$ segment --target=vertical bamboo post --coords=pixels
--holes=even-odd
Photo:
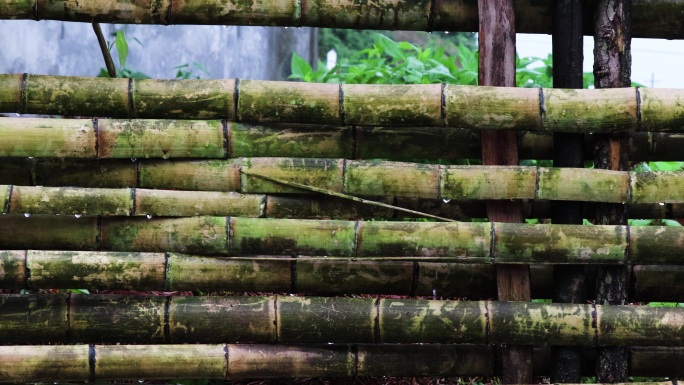
[[[597,4],[595,19],[594,75],[596,88],[630,87],[631,65],[631,0],[600,0]],[[629,136],[625,133],[595,135],[594,150],[595,167],[600,169],[621,170],[628,170],[628,154]],[[597,304],[625,304],[627,299],[628,270],[626,266],[601,266],[597,272]],[[624,347],[605,347],[598,350],[596,366],[597,380],[604,383],[626,382],[628,378],[628,349]],[[627,224],[627,214],[626,205],[616,204],[598,204],[596,214],[597,224],[608,224],[623,225]]]
[[[582,0],[559,0],[554,3],[552,33],[553,71],[553,87],[583,89],[583,43]],[[581,265],[554,265],[553,270],[553,301],[564,303],[582,303],[586,301],[585,267]],[[555,346],[552,351],[551,382],[581,383],[582,364],[581,351],[577,347]],[[553,167],[583,168],[584,160],[584,135],[573,133],[553,133]],[[553,201],[551,207],[552,224],[582,224],[583,203],[576,201]]]
[[[515,17],[513,0],[478,0],[479,26],[479,86],[515,86]],[[482,143],[483,165],[518,165],[518,157],[517,134],[512,131],[482,131],[481,137]],[[530,274],[528,265],[497,265],[498,300],[530,301]],[[502,348],[502,383],[532,383],[532,351],[530,347],[511,346]],[[521,202],[495,201],[487,201],[487,214],[490,221],[522,223],[522,209]]]

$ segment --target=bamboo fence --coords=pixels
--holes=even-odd
[[[31,295],[0,295],[2,328],[0,334],[5,344],[60,343],[76,342],[87,343],[329,343],[391,343],[495,344],[587,346],[679,346],[684,340],[684,309],[675,307],[511,302],[501,301],[465,301],[370,298],[267,296],[148,296],[81,294]]]
[[[368,159],[375,158],[404,161],[419,159],[436,160],[481,159],[480,133],[476,130],[464,130],[452,127],[393,127],[327,126],[299,124],[285,124],[255,125],[228,121],[206,120],[153,120],[11,118],[0,118],[0,157],[46,157],[91,159],[126,158],[219,158],[264,157],[329,158]],[[632,132],[630,136],[630,159],[636,161],[678,160],[681,156],[680,149],[684,140],[684,135],[675,133]],[[522,159],[552,159],[552,136],[546,132],[521,132],[517,135]],[[591,148],[592,138],[589,134],[585,141],[585,148]]]
[[[649,204],[684,203],[684,172],[634,172],[591,169],[552,168],[533,166],[451,166],[370,160],[275,158],[242,158],[238,160],[171,161],[144,161],[134,167],[119,163],[130,174],[123,182],[140,188],[107,189],[103,188],[53,187],[0,185],[0,201],[5,205],[5,212],[79,214],[138,215],[143,213],[133,207],[160,211],[160,215],[174,208],[164,208],[164,201],[182,206],[192,205],[195,198],[205,198],[207,206],[217,206],[231,199],[249,199],[245,194],[291,194],[312,193],[305,188],[293,187],[287,183],[294,183],[334,193],[367,196],[454,200],[500,200],[517,199],[540,200],[565,200],[630,204]],[[82,177],[77,169],[61,175],[36,169],[36,183],[51,185],[75,185],[67,182]],[[111,173],[120,173],[120,169],[99,170],[94,166],[84,171],[94,176],[85,183],[96,186],[99,180],[106,180],[109,185],[114,185],[119,178],[110,178]],[[149,189],[190,190],[195,192],[169,191],[154,191]],[[218,192],[239,192],[244,194],[237,196]],[[45,174],[46,181],[38,177],[38,173]],[[62,163],[67,168],[74,163]]]
[[[232,79],[220,80],[169,80],[66,77],[24,74],[20,75],[0,75],[0,112],[124,118],[219,119],[257,123],[305,123],[327,125],[452,127],[478,129],[598,133],[626,131],[681,131],[684,90],[636,88],[598,89],[587,90],[486,87],[430,84],[424,85],[383,85],[299,83]],[[125,140],[127,132],[112,130],[111,143],[118,136]]]
[[[39,249],[54,250],[164,252],[225,256],[274,255],[333,257],[347,259],[366,258],[378,260],[417,260],[443,262],[515,264],[545,263],[618,264],[681,264],[684,231],[681,227],[659,226],[601,226],[452,222],[448,223],[275,219],[232,217],[207,217],[154,218],[43,216],[0,215],[0,243],[7,249]]]
[[[477,31],[478,22],[477,1],[442,0],[435,2],[424,1],[416,2],[403,1],[398,3],[390,2],[359,3],[348,0],[340,2],[289,0],[276,4],[264,0],[249,2],[217,0],[174,3],[169,0],[131,3],[125,1],[76,3],[64,0],[46,2],[34,0],[2,0],[0,4],[0,19],[23,19],[142,24],[183,24],[250,25],[371,29],[440,31]],[[684,26],[677,16],[684,8],[682,1],[659,1],[635,0],[633,7],[633,37],[678,39],[684,37]],[[516,32],[551,34],[553,6],[548,3],[525,0],[515,1],[517,18]],[[592,35],[591,24],[593,8],[587,7],[585,14],[585,34]]]
[[[68,289],[77,287],[92,290],[204,291],[308,293],[317,295],[372,294],[486,299],[495,297],[496,274],[493,263],[433,262],[420,260],[344,259],[329,257],[296,257],[278,255],[251,257],[211,257],[173,253],[111,252],[28,250],[0,250],[0,289]],[[631,296],[635,301],[673,301],[684,302],[684,288],[679,284],[684,278],[684,267],[672,258],[665,261],[650,261],[645,264],[629,264],[632,279]],[[532,294],[534,298],[550,298],[552,290],[551,265],[538,260],[532,269]]]

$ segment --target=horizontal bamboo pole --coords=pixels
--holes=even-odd
[[[72,381],[89,382],[111,380],[213,379],[218,380],[250,378],[343,377],[396,375],[401,376],[433,376],[494,375],[494,367],[491,349],[483,345],[430,345],[426,346],[406,345],[269,345],[262,344],[167,345],[83,345],[61,346],[0,346],[0,382]]]
[[[44,157],[92,159],[121,158],[210,158],[270,157],[363,159],[376,158],[399,161],[450,159],[479,159],[481,155],[479,131],[448,127],[380,127],[283,124],[256,125],[244,123],[219,121],[78,119],[12,118],[0,118],[0,157]],[[633,132],[630,136],[630,160],[680,160],[684,134],[669,133]],[[521,159],[552,159],[552,138],[548,133],[523,131],[518,134]],[[586,138],[587,150],[592,146],[591,136]]]
[[[4,203],[3,213],[20,213],[119,215],[178,215],[186,212],[196,215],[238,211],[236,205],[249,202],[242,212],[255,216],[263,215],[265,196],[259,198],[257,194],[283,194],[306,193],[311,191],[276,182],[295,183],[330,192],[361,196],[455,200],[504,200],[509,199],[579,201],[633,204],[684,204],[684,172],[627,172],[596,169],[572,169],[520,166],[448,166],[382,161],[355,161],[339,159],[245,158],[238,161],[142,162],[135,174],[137,188],[122,188],[42,187],[3,185],[0,189],[0,203]],[[68,181],[81,174],[77,170],[62,179]],[[56,184],[55,175],[48,185]],[[97,181],[81,183],[99,185]],[[163,191],[152,189],[192,191]],[[228,193],[234,190],[243,194]]]
[[[453,345],[447,344],[413,345],[402,344],[308,345],[223,344],[219,345],[163,345],[144,345],[0,346],[0,383],[67,381],[131,380],[182,379],[215,379],[266,378],[380,376],[421,377],[494,376],[495,355],[488,345]],[[630,376],[681,377],[684,372],[679,364],[684,353],[683,348],[630,347]],[[535,365],[548,368],[547,349],[538,347],[535,351]],[[673,381],[648,382],[657,385],[677,385]],[[535,375],[549,375],[542,370]],[[647,384],[633,381],[629,384]],[[585,375],[593,375],[593,371],[588,371]]]
[[[675,307],[533,303],[493,301],[457,301],[372,298],[267,296],[227,297],[195,296],[176,297],[86,294],[56,295],[0,295],[2,328],[0,334],[7,343],[54,343],[77,342],[100,343],[273,343],[452,343],[593,346],[681,346],[684,342],[684,309]]]
[[[143,87],[149,80],[24,75],[20,83],[17,75],[0,75],[0,112],[122,118],[224,119],[249,123],[309,123],[335,125],[414,127],[418,126],[565,132],[602,133],[621,131],[681,131],[683,122],[681,101],[684,96],[684,90],[623,88],[586,90],[483,87],[456,85],[342,85],[229,79],[225,80],[166,80],[163,87]],[[99,138],[125,147],[122,141],[135,130],[126,124],[106,130],[112,136]],[[136,132],[133,137],[143,142],[170,129],[158,122],[157,131],[149,137]],[[207,107],[207,100],[220,104],[220,108]]]
[[[212,291],[251,292],[282,292],[324,295],[355,294],[385,294],[454,297],[478,299],[495,297],[495,266],[490,263],[427,262],[418,260],[354,260],[330,258],[299,258],[268,256],[256,258],[225,258],[194,256],[171,253],[48,251],[44,250],[0,250],[0,289],[67,289],[77,287],[91,290]],[[646,265],[631,265],[632,285],[630,299],[647,302],[656,301],[684,302],[684,289],[681,284],[684,279],[684,266],[670,264]],[[542,265],[538,259],[532,270],[533,282],[532,293],[534,298],[549,298],[551,293],[550,264]],[[678,263],[673,254],[670,263]]]
[[[602,226],[450,222],[403,222],[277,219],[208,216],[169,218],[90,217],[2,215],[0,219],[0,242],[6,249],[87,250],[149,252],[173,252],[206,255],[236,256],[245,255],[275,255],[434,261],[441,262],[488,263],[673,264],[682,264],[680,257],[684,244],[683,227],[655,226]]]
[[[40,19],[68,21],[143,24],[189,24],[250,25],[370,29],[413,30],[431,31],[436,30],[477,32],[478,20],[477,3],[469,1],[443,0],[436,3],[426,2],[401,2],[397,4],[389,2],[361,3],[350,1],[335,2],[291,0],[275,3],[263,0],[249,4],[236,1],[227,2],[216,0],[210,1],[174,3],[168,0],[151,3],[131,3],[121,0],[108,4],[98,2],[74,3],[65,0],[46,2],[37,2],[33,0],[3,0],[0,4],[0,19]],[[678,39],[684,37],[684,25],[676,16],[684,7],[681,1],[657,1],[635,0],[633,6],[633,37]],[[520,33],[551,33],[552,5],[526,0],[517,0],[515,4],[517,25],[515,30]],[[585,7],[585,34],[591,35],[593,7]]]

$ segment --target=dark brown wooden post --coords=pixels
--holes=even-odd
[[[513,0],[478,0],[479,26],[479,86],[515,86],[515,20]],[[518,165],[517,133],[511,131],[482,131],[482,149],[483,165]],[[498,300],[530,301],[530,282],[529,265],[497,265]],[[532,347],[508,346],[501,348],[502,383],[532,383]],[[496,201],[487,201],[487,214],[490,221],[501,222],[522,222],[522,209],[521,202]]]
[[[583,43],[582,0],[558,0],[554,2],[553,27],[553,84],[555,88],[570,88],[579,89],[583,88]],[[581,265],[555,265],[553,277],[554,283],[553,302],[582,303],[586,301],[585,268]],[[580,168],[584,167],[584,135],[573,133],[554,133],[553,167],[565,167]],[[581,350],[576,347],[553,347],[551,381],[555,383],[581,383]],[[552,224],[583,224],[582,210],[583,206],[582,202],[553,201],[551,207]]]
[[[595,40],[594,61],[595,88],[629,87],[631,83],[631,24],[630,20],[632,0],[599,0],[596,7],[594,36]],[[628,170],[628,135],[624,133],[595,135],[595,148],[594,159],[596,168],[615,170]],[[601,266],[597,273],[597,293],[596,302],[600,304],[625,304],[627,299],[628,269],[624,266]],[[603,383],[626,382],[628,378],[628,349],[624,347],[608,347],[599,349],[597,359],[597,381]],[[627,224],[627,205],[615,204],[601,204],[597,206],[596,218],[597,224]]]

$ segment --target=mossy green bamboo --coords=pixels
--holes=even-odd
[[[398,196],[424,198],[439,198],[439,189],[440,169],[438,165],[416,164],[411,165],[407,163],[375,161],[347,161],[343,180],[344,188],[342,192],[354,195],[379,196]]]
[[[223,254],[228,253],[227,226],[226,217],[192,217],[170,218],[146,218],[111,218],[101,222],[100,229],[100,243],[103,250],[156,252],[169,251],[187,253],[210,254],[208,255]]]
[[[43,343],[49,341],[59,341],[66,337],[65,331],[69,329],[68,319],[67,296],[63,295],[36,296],[14,295],[0,295],[0,339],[6,344]]]
[[[0,383],[20,383],[24,381],[46,382],[65,381],[85,382],[90,380],[89,353],[90,347],[86,345],[60,346],[35,345],[31,346],[0,346]]]
[[[26,251],[16,250],[4,250],[0,252],[0,288],[21,288],[26,286]]]
[[[169,334],[170,342],[177,343],[204,341],[211,343],[216,343],[230,341],[243,343],[274,342],[279,338],[276,328],[279,323],[275,296],[213,297],[204,296],[200,297],[188,296],[190,297],[176,297],[171,300],[169,306]]]
[[[312,255],[326,255],[348,257],[355,257],[356,245],[356,222],[331,220],[309,221],[303,221],[291,219],[263,219],[239,218],[231,217],[230,222],[230,255],[237,255],[243,254],[252,255],[266,254],[279,255],[291,255],[295,254]]]
[[[146,188],[190,190],[223,191],[239,191],[241,184],[239,170],[239,163],[228,160],[204,160],[202,161],[149,161],[141,162],[138,177],[138,187]]]
[[[194,256],[172,253],[168,258],[165,289],[174,291],[193,290],[241,292],[292,292],[292,282],[302,273],[297,272],[295,277],[292,276],[294,259],[288,257],[279,259],[271,258],[240,259]]]
[[[32,215],[28,217],[21,215],[2,215],[0,219],[0,244],[9,249],[35,249],[58,250],[97,250],[99,246],[98,238],[99,234],[97,217],[90,217],[76,218],[72,216],[46,216]]]
[[[537,191],[536,189],[538,169],[533,167],[502,166],[495,167],[449,166],[442,169],[439,189],[441,197],[447,199],[466,199],[470,196],[477,196],[483,199],[534,199]]]
[[[653,302],[671,301],[674,302],[684,302],[684,290],[682,290],[684,279],[684,266],[678,265],[637,265],[632,268],[631,274],[632,278],[632,286],[631,294],[634,301]]]
[[[274,82],[250,80],[241,80],[239,84],[239,94],[237,102],[237,116],[239,120],[247,122],[311,123],[338,125],[342,123],[340,109],[339,85],[333,84],[300,83],[286,82]]]
[[[351,126],[305,125],[298,124],[252,125],[244,123],[228,122],[229,157],[285,157],[308,158],[350,158],[354,157],[353,151],[356,140]]]
[[[159,380],[171,378],[178,379],[214,379],[225,380],[227,371],[226,352],[226,345],[98,345],[95,349],[96,359],[94,365],[95,378],[99,380],[111,380],[129,378],[151,380]]]
[[[159,290],[164,289],[165,283],[166,257],[165,253],[107,252],[68,251],[28,250],[25,256],[25,264],[31,273],[26,286],[37,289],[52,288],[61,288],[65,289],[77,287],[92,290]],[[21,276],[21,272],[17,271],[17,275]]]
[[[131,189],[99,189],[64,187],[35,187],[13,186],[11,190],[11,196],[9,202],[9,212],[14,213],[43,214],[88,215],[112,215],[127,216],[132,214],[133,208],[133,198]]]
[[[226,149],[224,143],[224,129],[220,121],[213,120],[209,121],[150,120],[121,120],[103,119],[98,122],[98,157],[103,158],[196,158],[223,158],[226,154]]]
[[[10,75],[8,74],[0,74],[0,111],[10,111],[18,113],[21,109],[22,86],[23,80],[23,75],[19,74]],[[1,11],[4,4],[0,4],[0,9]]]
[[[386,299],[380,299],[378,306],[378,334],[379,342],[388,343],[394,343],[400,341],[404,343],[420,343],[423,338],[438,341],[442,343],[487,343],[488,324],[486,302],[445,301]]]
[[[2,118],[0,122],[0,157],[46,157],[69,158],[97,158],[97,143],[96,136],[92,121],[83,119],[71,119],[67,120],[39,118]]]
[[[378,316],[374,298],[346,298],[324,297],[279,297],[277,304],[277,335],[279,340],[298,343],[312,343],[345,342],[353,341],[361,343],[375,343],[374,327]]]
[[[344,114],[344,120],[346,124],[366,126],[442,126],[442,107],[441,102],[442,86],[438,84],[422,85],[379,85],[357,84],[346,84],[342,86]]]
[[[333,25],[338,25],[353,28],[364,29],[371,26],[375,29],[406,30],[425,30],[428,26],[426,22],[430,18],[431,4],[426,2],[404,1],[395,2],[391,7],[386,7],[379,3],[371,2],[360,3],[349,0],[326,1],[322,0],[302,1],[302,18],[298,21],[303,25],[327,28]]]
[[[5,86],[0,102],[1,112],[70,115],[121,118],[143,117],[156,118],[230,119],[254,124],[261,123],[414,127],[418,126],[553,132],[608,133],[619,131],[657,130],[666,132],[679,129],[680,123],[677,102],[684,95],[681,90],[647,92],[648,103],[642,103],[643,95],[634,88],[625,88],[585,90],[481,87],[454,85],[347,85],[227,79],[217,87],[217,80],[166,80],[163,86],[147,88],[144,98],[153,101],[169,100],[168,103],[135,103],[129,91],[129,79],[92,78],[27,75],[25,81],[18,82],[16,77],[3,76],[0,86]],[[230,101],[236,101],[235,111],[230,111]],[[237,84],[234,90],[226,89],[232,82]],[[207,104],[217,102],[219,107]]]
[[[91,160],[63,159],[35,159],[25,165],[26,173],[36,185],[40,185],[57,187],[64,186],[77,186],[95,188],[110,188],[133,187],[138,184],[138,163],[128,159]],[[26,183],[23,185],[29,185],[34,183]],[[0,165],[5,164],[0,161]]]
[[[241,194],[233,192],[199,191],[191,192],[168,190],[135,189],[135,215],[168,216],[201,216],[205,215],[214,216],[228,215],[246,217],[259,217],[264,215],[264,207],[266,203],[266,196],[261,194]]]
[[[252,173],[285,180],[310,186],[322,188],[336,192],[342,192],[344,180],[344,159],[319,159],[275,158],[242,158],[241,163],[241,168]],[[258,192],[263,193],[302,193],[308,191],[283,185],[247,174],[241,174],[240,191],[246,193]]]
[[[235,79],[201,80],[190,79],[181,81],[150,79],[133,79],[132,84],[132,101],[133,109],[132,118],[158,118],[162,116],[166,119],[186,119],[190,118],[199,119],[223,118],[224,119],[235,120]]]
[[[264,0],[260,0],[252,2],[245,2],[237,0],[224,0],[196,1],[189,0],[178,2],[172,2],[168,14],[168,23],[191,24],[209,24],[213,23],[227,25],[250,25],[283,26],[296,25],[299,21],[301,13],[301,1],[293,0],[285,0],[276,2]]]
[[[407,261],[374,261],[334,260],[297,258],[295,268],[294,280],[297,292],[320,295],[336,295],[352,293],[357,294],[378,294],[411,295],[414,276],[414,269],[422,265]],[[431,294],[431,288],[427,290],[415,289],[423,295]]]
[[[85,295],[77,294],[72,294],[69,300],[69,338],[73,341],[85,341],[93,343],[114,343],[125,341],[150,344],[166,342],[165,329],[165,306],[167,299],[161,296],[136,296],[89,294]]]

